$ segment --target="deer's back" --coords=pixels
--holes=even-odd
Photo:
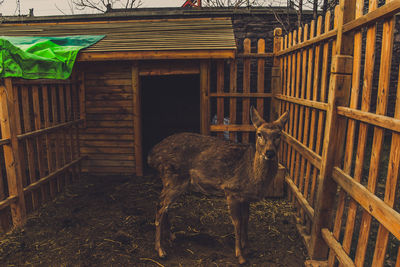
[[[209,177],[224,177],[231,176],[234,171],[240,163],[250,146],[246,144],[239,144],[213,137],[192,133],[180,133],[169,136],[153,147],[148,157],[148,161],[150,166],[160,171],[166,166],[173,168],[178,174],[189,176],[191,170],[199,170]]]

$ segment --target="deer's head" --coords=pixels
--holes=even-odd
[[[256,109],[252,106],[250,110],[251,120],[256,129],[256,151],[258,155],[266,160],[270,160],[276,158],[278,148],[280,143],[282,130],[288,119],[288,112],[285,112],[280,118],[273,122],[267,123],[259,114]]]

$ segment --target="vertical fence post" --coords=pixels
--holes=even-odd
[[[343,25],[348,22],[354,19],[355,13],[355,0],[340,0],[339,7],[336,47],[336,54],[332,59],[330,82],[329,86],[328,105],[323,146],[322,159],[317,197],[311,236],[310,256],[314,259],[326,259],[328,248],[322,237],[321,232],[322,228],[330,228],[332,221],[332,213],[337,187],[336,183],[332,180],[332,173],[334,166],[338,165],[343,155],[343,140],[345,136],[346,128],[346,119],[339,117],[337,111],[337,106],[347,106],[349,101],[352,75],[353,33],[343,34]]]
[[[3,139],[10,139],[10,143],[5,145],[4,146],[4,157],[6,168],[8,185],[9,195],[12,196],[17,196],[17,201],[10,204],[12,218],[14,227],[22,226],[26,219],[26,211],[22,180],[20,165],[18,142],[16,129],[15,110],[15,98],[11,79],[7,78],[5,81],[5,86],[0,85],[0,116],[2,136]]]
[[[279,110],[279,102],[275,97],[275,95],[280,94],[282,93],[281,82],[281,72],[280,59],[276,56],[274,56],[273,61],[272,73],[271,82],[271,89],[272,95],[271,102],[270,121],[274,121],[278,118]],[[277,27],[274,31],[273,52],[274,54],[278,52],[282,49],[282,29]]]

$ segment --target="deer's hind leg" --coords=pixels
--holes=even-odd
[[[185,192],[188,186],[188,181],[184,181],[183,179],[179,179],[179,177],[176,173],[163,178],[164,183],[164,187],[161,193],[160,198],[160,202],[158,211],[156,213],[155,224],[156,228],[155,243],[155,249],[161,259],[166,256],[166,253],[162,246],[163,240],[162,240],[166,233],[170,233],[169,224],[168,213],[168,209],[171,204],[184,192]],[[182,183],[176,183],[176,181],[182,181]],[[169,181],[172,183],[165,183],[165,181]]]
[[[169,216],[168,212],[163,216],[165,216],[165,220],[164,229],[162,229],[163,235],[163,237],[161,238],[168,240],[171,245],[172,243],[176,238],[175,234],[171,232],[171,226],[169,218]]]

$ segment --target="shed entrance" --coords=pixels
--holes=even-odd
[[[153,146],[164,138],[175,133],[184,132],[200,132],[200,80],[199,75],[167,75],[163,76],[141,76],[142,106],[142,124],[143,148],[144,162],[146,162],[147,155],[149,151]]]

